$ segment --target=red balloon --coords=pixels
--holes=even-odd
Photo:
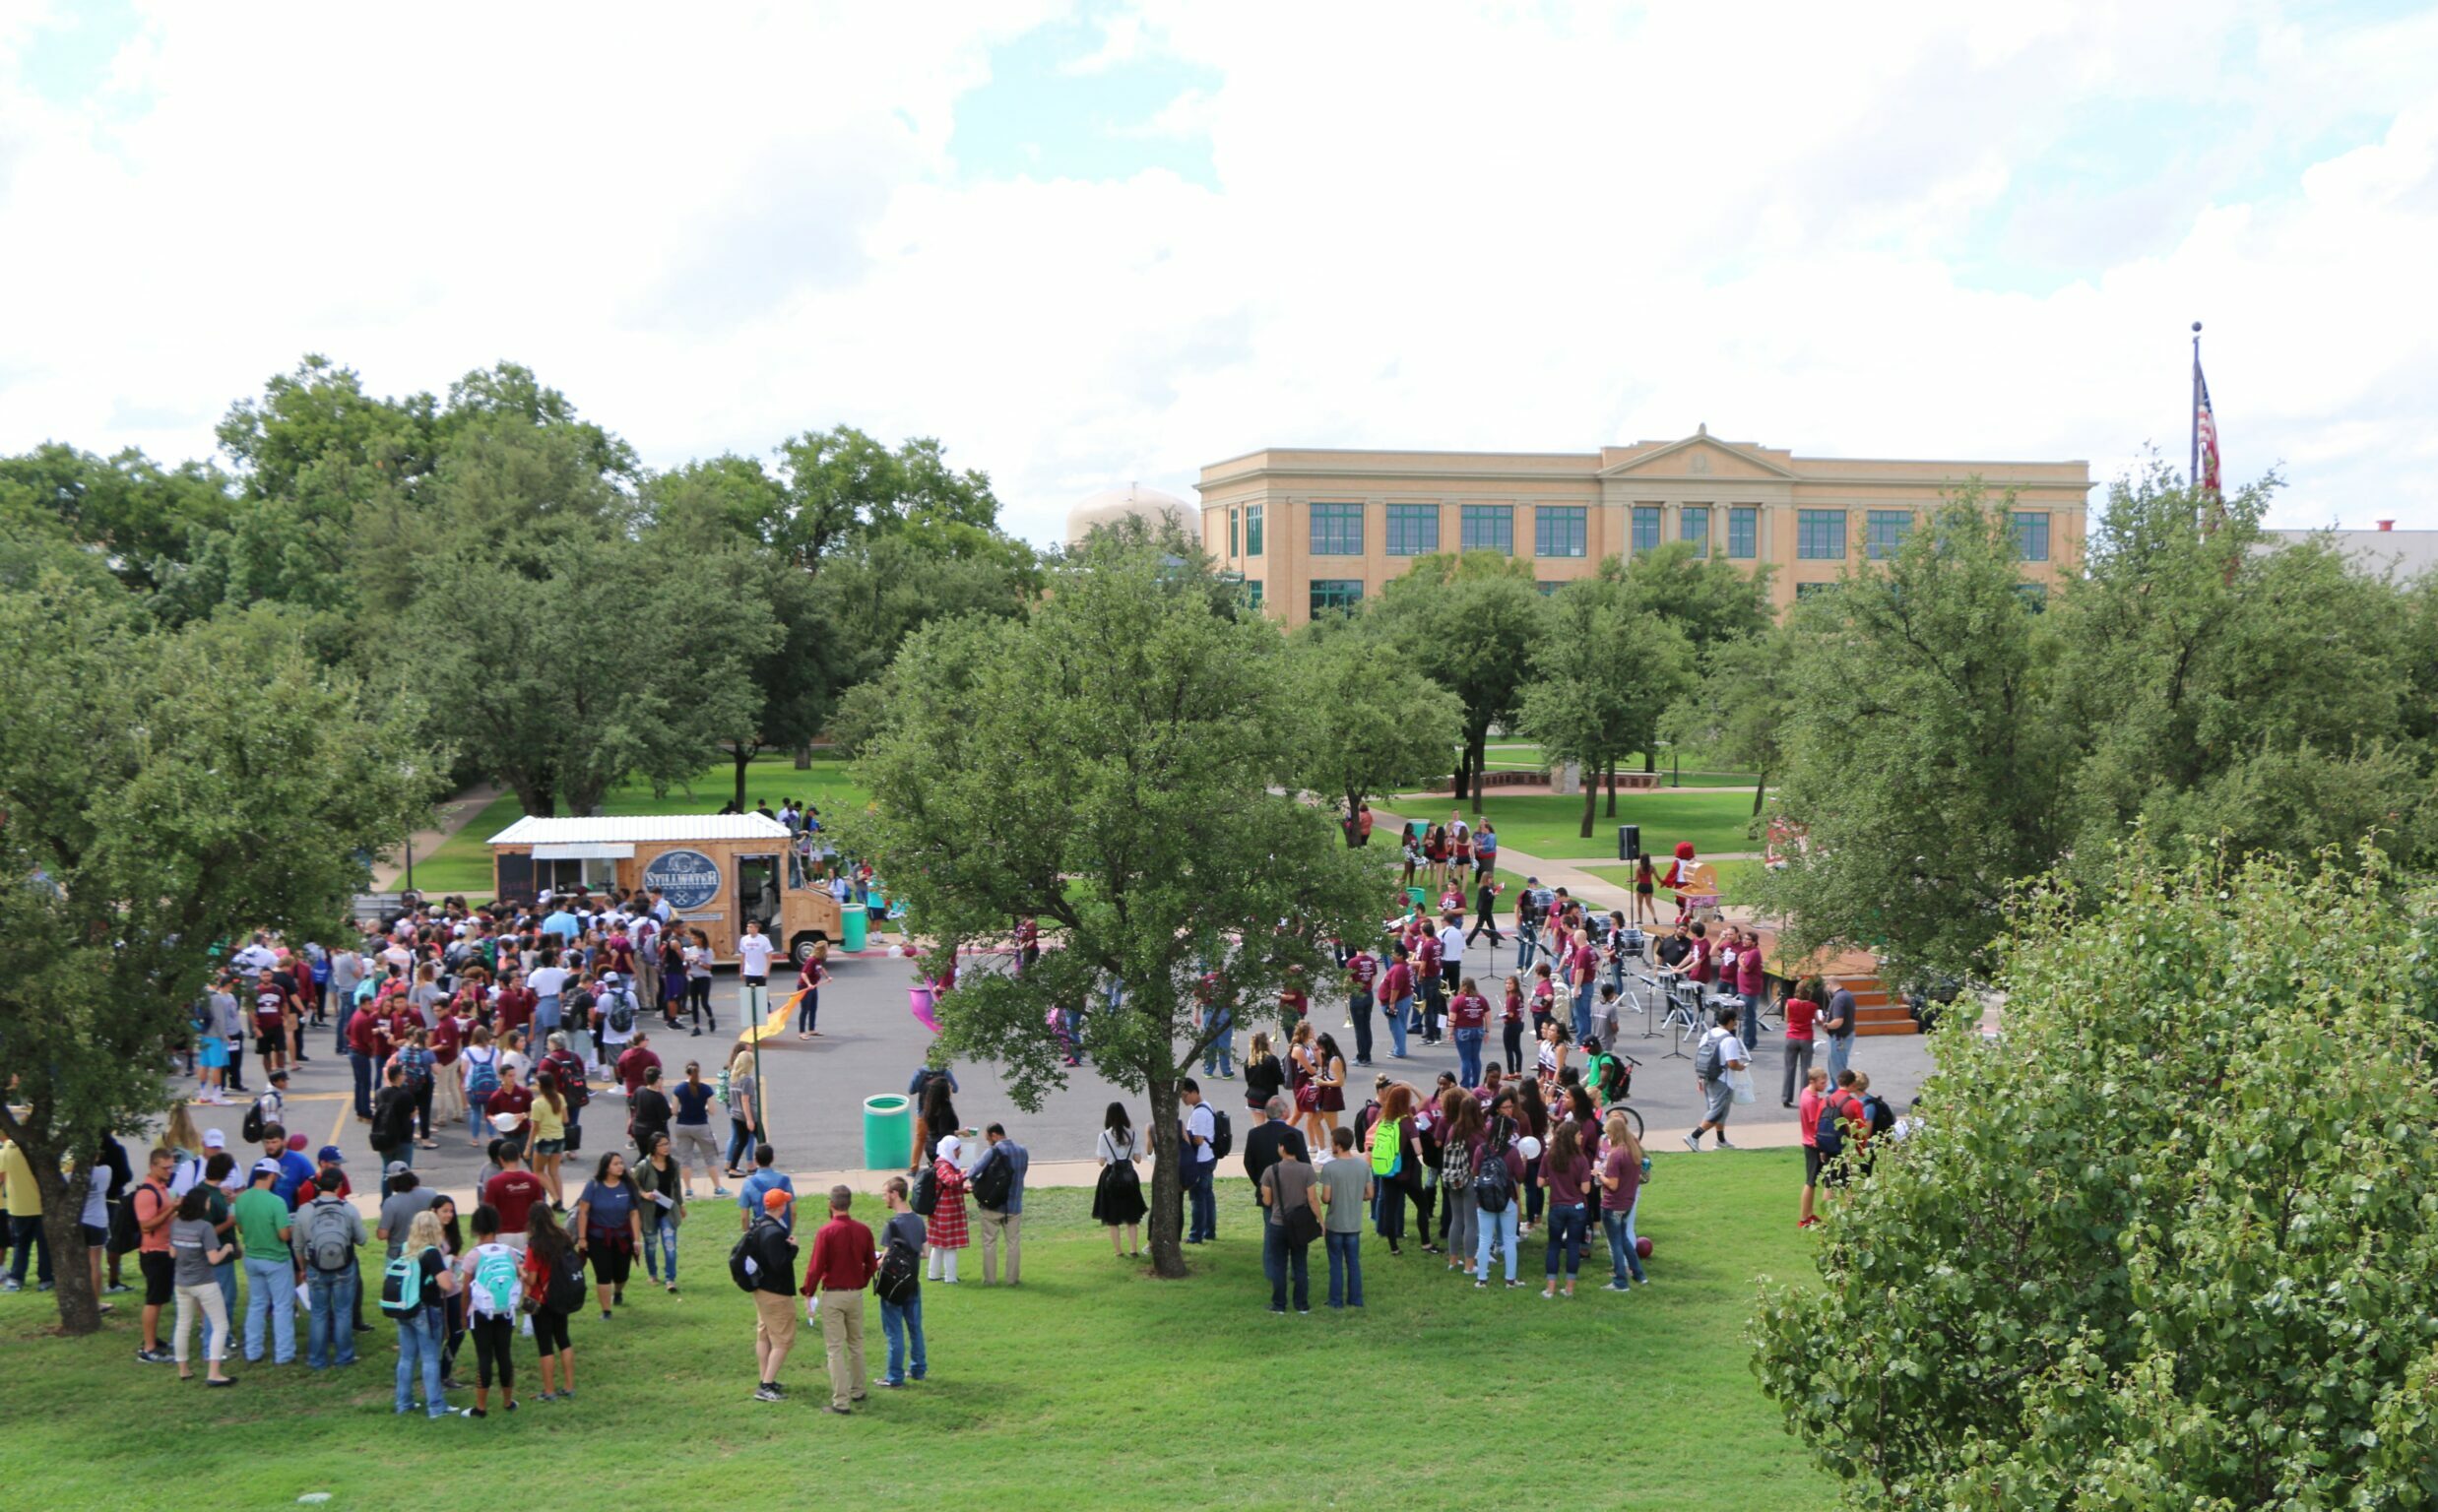
[[[1637,1236],[1636,1242],[1636,1254],[1638,1258],[1647,1259],[1652,1255],[1653,1247],[1651,1239],[1646,1236]]]

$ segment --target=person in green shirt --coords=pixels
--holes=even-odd
[[[295,1354],[294,1307],[299,1276],[289,1244],[293,1215],[274,1188],[284,1172],[278,1162],[264,1160],[253,1166],[251,1186],[235,1200],[234,1212],[248,1293],[244,1351],[248,1362],[259,1362],[264,1354],[266,1321],[272,1326],[275,1363],[292,1363]]]

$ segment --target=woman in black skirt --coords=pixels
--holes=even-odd
[[[1104,1130],[1098,1135],[1097,1152],[1101,1166],[1091,1216],[1109,1229],[1114,1255],[1140,1257],[1139,1225],[1147,1210],[1136,1166],[1141,1156],[1140,1142],[1121,1102],[1114,1102],[1107,1107]],[[1119,1228],[1126,1229],[1125,1246],[1120,1246]]]

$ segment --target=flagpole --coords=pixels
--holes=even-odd
[[[2192,325],[2193,378],[2189,411],[2191,435],[2191,454],[2187,484],[2195,490],[2199,489],[2199,452],[2198,419],[2200,410],[2202,378],[2198,350],[2202,323],[2196,320]]]

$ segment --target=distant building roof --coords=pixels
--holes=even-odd
[[[1077,545],[1093,529],[1128,518],[1141,518],[1156,529],[1162,523],[1173,523],[1189,536],[1199,536],[1199,511],[1171,493],[1130,482],[1125,487],[1104,489],[1079,502],[1067,515],[1065,537],[1068,545]]]
[[[2280,544],[2297,544],[2322,536],[2359,572],[2411,579],[2438,567],[2438,530],[2274,530],[2263,533]]]
[[[786,840],[790,834],[784,825],[755,811],[741,814],[680,815],[617,817],[524,817],[489,839],[489,845],[639,843],[745,840]]]

